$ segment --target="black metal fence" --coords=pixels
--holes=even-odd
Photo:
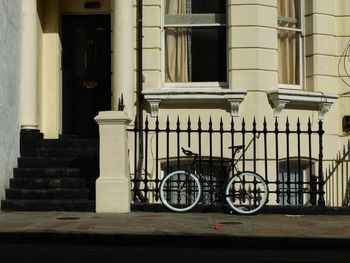
[[[146,120],[142,129],[137,126],[128,132],[133,133],[132,145],[133,157],[131,170],[132,192],[135,203],[159,203],[159,186],[162,178],[173,170],[186,168],[192,160],[182,154],[181,147],[189,148],[199,154],[198,167],[211,183],[217,187],[222,187],[224,182],[233,173],[228,168],[231,164],[235,164],[240,171],[247,170],[256,172],[262,176],[268,184],[269,190],[269,198],[268,205],[289,206],[325,206],[324,196],[323,157],[323,125],[322,121],[312,124],[310,118],[303,126],[299,119],[292,125],[288,119],[281,125],[276,118],[271,124],[264,119],[260,126],[254,119],[249,126],[244,119],[237,125],[232,118],[225,124],[222,118],[214,121],[210,116],[208,122],[202,122],[201,117],[194,124],[189,117],[181,123],[179,118],[172,124],[168,118],[162,123],[157,119]],[[212,190],[204,185],[202,204],[208,204],[213,198]],[[239,155],[234,156],[234,151],[228,146],[245,145],[245,150]]]
[[[349,176],[350,168],[350,140],[345,146],[344,144],[342,151],[338,151],[337,157],[330,161],[325,160],[325,193],[326,205],[334,207],[341,207],[350,206],[350,174]]]

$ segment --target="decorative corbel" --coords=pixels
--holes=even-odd
[[[158,117],[159,113],[159,105],[162,100],[160,99],[148,99],[148,101],[150,105],[150,109],[151,117]]]
[[[276,119],[277,118],[281,115],[280,114],[285,107],[286,105],[289,101],[290,100],[286,100],[276,99],[272,101],[273,107],[273,115]]]
[[[319,104],[318,117],[319,120],[323,120],[325,114],[328,112],[331,107],[333,103],[324,102]]]
[[[233,117],[238,117],[239,115],[239,108],[240,104],[242,101],[242,99],[240,99],[228,98],[228,102],[230,103],[231,115]]]

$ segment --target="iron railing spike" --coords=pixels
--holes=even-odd
[[[211,170],[212,174],[209,175],[210,180],[216,183],[216,171],[219,171],[220,184],[223,180],[220,176],[223,170],[227,168],[224,160],[224,152],[227,142],[233,145],[241,143],[247,147],[250,143],[249,141],[256,132],[255,128],[261,124],[255,116],[248,124],[253,124],[253,129],[245,130],[246,119],[242,117],[242,129],[234,130],[234,118],[231,116],[231,127],[225,128],[225,118],[220,116],[220,129],[213,129],[213,119],[210,115],[209,122],[209,129],[201,130],[202,121],[200,115],[198,118],[198,129],[194,129],[180,130],[180,125],[186,123],[186,118],[180,122],[180,118],[178,114],[176,121],[177,125],[177,129],[170,129],[170,116],[166,115],[166,129],[159,129],[159,117],[155,119],[155,127],[149,128],[149,115],[145,119],[147,124],[139,131],[145,134],[145,157],[142,169],[144,178],[139,178],[137,182],[146,187],[140,188],[133,188],[133,191],[141,192],[144,196],[157,196],[159,189],[160,182],[162,179],[160,172],[159,176],[152,174],[151,169],[146,164],[150,164],[150,154],[146,154],[146,152],[152,153],[152,149],[156,149],[153,153],[156,161],[162,161],[164,166],[159,166],[164,170],[164,174],[171,172],[171,167],[183,169],[183,156],[181,153],[181,147],[186,145],[198,147],[195,151],[199,154],[199,166],[202,171]],[[285,139],[287,134],[287,130],[279,130],[278,118],[275,118],[275,125],[274,129],[268,129],[267,118],[265,115],[263,121],[263,131],[264,135],[261,140],[252,140],[249,156],[245,156],[243,151],[242,157],[236,158],[234,156],[234,163],[238,162],[240,168],[251,167],[251,169],[262,175],[274,187],[272,187],[270,200],[275,199],[281,204],[294,203],[291,198],[291,194],[295,194],[291,187],[300,187],[295,190],[297,194],[306,189],[298,189],[309,185],[315,187],[310,181],[303,181],[309,178],[297,177],[298,171],[291,173],[293,165],[295,165],[300,168],[300,164],[294,164],[291,158],[296,156],[297,160],[302,160],[301,151],[297,150],[298,143],[293,144],[289,143],[289,151],[297,154],[287,154],[287,158],[283,160],[289,168],[286,170],[282,170],[280,157],[285,158],[285,150],[281,151],[287,143]],[[315,158],[319,153],[319,160],[322,160],[322,141],[320,137],[323,133],[322,127],[322,123],[319,123],[319,130],[311,130],[310,127],[311,122],[309,117],[308,128],[302,130],[298,136],[303,139],[306,138],[305,149],[307,148],[307,139],[311,144],[312,137],[312,145],[311,150],[307,157],[311,159],[310,165],[315,166]],[[329,183],[328,179],[333,167],[336,167],[339,163],[329,162],[325,164],[326,181],[318,180],[316,183],[316,191],[314,187],[307,192],[310,196],[314,194],[318,197],[322,198],[323,194],[319,187],[324,187],[326,182],[328,187]],[[348,147],[350,150],[350,139],[337,156],[338,159],[343,158],[344,153]],[[269,152],[267,146],[270,140],[272,134],[275,141]],[[258,156],[256,150],[261,146],[265,148],[264,153]],[[268,167],[272,161],[276,174],[273,174]],[[202,156],[207,156],[208,166],[201,165],[204,159]],[[316,135],[319,135],[320,143],[318,146],[314,141]],[[188,126],[192,125],[191,120],[191,116],[188,116],[187,122]],[[299,194],[295,202],[302,204]],[[309,173],[314,173],[320,170],[315,167]],[[220,166],[215,166],[216,157],[218,158]],[[164,156],[158,155],[158,151],[165,154]],[[295,123],[300,124],[300,119],[298,118]],[[291,140],[294,132],[290,132],[290,138]],[[265,163],[265,165],[258,165],[260,161]],[[298,178],[296,185],[294,181],[294,177]],[[279,177],[284,173],[285,179]],[[290,123],[289,117],[285,123]],[[188,133],[188,139],[183,135]],[[128,131],[136,132],[133,128]],[[208,152],[204,152],[208,146]],[[137,180],[133,179],[134,184]],[[211,193],[209,188],[208,195]],[[227,165],[232,164],[230,161]],[[228,132],[228,136],[224,135]],[[321,152],[317,151],[317,147]],[[205,142],[206,147],[203,147]]]

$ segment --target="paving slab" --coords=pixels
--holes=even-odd
[[[62,242],[66,240],[81,242],[91,240],[103,239],[120,243],[127,242],[143,243],[152,242],[164,243],[182,240],[181,244],[196,242],[200,241],[200,245],[207,242],[215,246],[235,244],[260,246],[265,245],[274,246],[290,242],[297,245],[311,244],[315,246],[348,246],[350,242],[350,215],[292,215],[270,214],[260,214],[252,216],[244,216],[221,213],[172,213],[134,212],[123,214],[108,214],[65,212],[0,212],[0,242],[25,238],[39,241],[54,240]]]

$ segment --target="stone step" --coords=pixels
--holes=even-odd
[[[6,190],[6,198],[12,200],[21,200],[25,199],[30,200],[44,200],[51,199],[49,200],[55,199],[53,200],[61,199],[65,200],[66,199],[82,199],[87,200],[88,198],[89,190],[84,188],[72,189],[66,188],[44,189],[16,189],[12,188]]]
[[[99,148],[99,140],[97,139],[84,139],[68,138],[66,139],[44,139],[39,146],[39,148],[67,148],[65,149],[72,148]]]
[[[95,212],[95,202],[90,200],[76,200],[72,199],[62,200],[15,200],[7,199],[1,201],[1,207],[3,211],[66,211],[89,212]]]
[[[99,149],[97,148],[85,147],[87,148],[53,148],[55,149],[49,148],[39,148],[38,151],[38,156],[43,158],[46,157],[50,157],[48,158],[55,157],[68,157],[89,156],[98,156],[99,152]]]
[[[14,178],[79,178],[80,174],[80,169],[76,168],[14,168]]]
[[[74,165],[73,164],[74,158],[56,158],[52,157],[48,158],[30,157],[22,157],[18,158],[18,167],[21,168],[44,168],[48,167],[48,168],[69,167],[73,167]]]
[[[99,170],[99,141],[96,139],[80,139],[75,136],[65,136],[58,139],[43,139],[38,146],[37,157],[22,157],[18,158],[18,167],[13,170],[14,177],[10,181],[10,187],[6,191],[6,200],[1,202],[1,209],[6,211],[84,211],[91,212],[95,211],[95,202],[93,201],[95,197],[95,181],[98,176]]]
[[[46,178],[12,178],[14,179],[10,179],[10,188],[21,189],[43,189],[64,188],[85,188],[86,186],[86,180],[82,179],[74,178],[54,178],[50,179]]]

